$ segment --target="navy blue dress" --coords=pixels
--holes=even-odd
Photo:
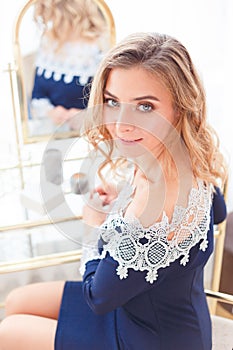
[[[67,109],[72,108],[83,109],[87,107],[90,86],[93,76],[88,77],[85,83],[80,83],[80,76],[73,76],[72,82],[66,83],[64,81],[65,74],[62,74],[60,80],[56,81],[54,78],[55,73],[53,72],[49,78],[46,78],[44,74],[39,74],[40,67],[39,69],[37,66],[36,70],[33,90],[32,93],[32,99],[43,99],[47,98],[54,107],[60,105]]]
[[[152,283],[146,282],[146,271],[138,271],[129,268],[127,278],[119,278],[116,272],[119,264],[107,251],[105,258],[100,259],[94,259],[86,263],[86,268],[82,282],[66,282],[58,323],[55,342],[55,350],[162,350],[211,350],[212,346],[211,322],[203,285],[203,269],[213,250],[213,225],[219,223],[226,218],[226,209],[223,197],[218,188],[212,198],[208,226],[206,230],[208,245],[204,251],[200,250],[201,241],[189,250],[189,260],[185,266],[181,266],[181,258],[176,259],[164,268],[160,268],[157,280]]]
[[[59,105],[67,109],[74,108],[79,109],[83,109],[87,107],[90,85],[97,68],[107,47],[103,49],[101,46],[102,38],[97,39],[92,42],[84,42],[80,41],[74,42],[66,42],[60,47],[55,40],[51,41],[45,36],[43,36],[41,42],[37,55],[35,65],[36,67],[33,87],[31,97],[31,105],[32,109],[30,119],[42,119],[47,117],[47,113],[50,109]]]

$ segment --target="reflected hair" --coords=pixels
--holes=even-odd
[[[94,78],[92,85],[89,102],[89,107],[92,107],[94,113],[89,113],[90,117],[86,121],[85,128],[87,137],[96,149],[101,141],[108,143],[108,152],[106,162],[111,162],[111,156],[114,148],[113,141],[102,120],[102,109],[104,101],[103,94],[110,71],[115,68],[129,69],[133,67],[139,67],[153,75],[163,83],[169,90],[171,94],[174,108],[178,117],[176,128],[183,140],[188,150],[193,170],[194,176],[212,184],[220,186],[226,181],[226,165],[222,154],[219,149],[219,140],[217,134],[207,122],[206,103],[205,91],[203,85],[186,48],[176,39],[168,35],[155,33],[136,33],[129,36],[110,50],[102,62]]]
[[[34,16],[35,21],[41,26],[43,30],[49,34],[52,40],[56,40],[60,46],[67,41],[70,35],[79,39],[94,40],[100,37],[105,32],[106,26],[106,22],[102,13],[98,6],[94,0],[38,0],[35,5]]]

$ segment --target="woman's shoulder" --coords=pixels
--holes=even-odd
[[[128,268],[132,268],[141,271],[148,271],[146,279],[151,283],[157,279],[158,273],[158,269],[167,267],[176,260],[180,258],[180,264],[184,266],[188,263],[191,248],[200,243],[200,250],[205,251],[208,246],[208,239],[207,235],[210,228],[213,188],[211,185],[206,186],[203,181],[198,181],[198,188],[191,188],[187,207],[177,206],[175,207],[173,216],[171,222],[164,211],[161,220],[157,221],[148,227],[144,227],[141,223],[139,219],[132,215],[124,218],[123,213],[113,213],[101,227],[101,236],[104,242],[104,253],[108,252],[119,264],[117,271],[121,279],[126,277]]]

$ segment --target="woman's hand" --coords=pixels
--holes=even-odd
[[[99,197],[101,200],[104,206],[109,205],[116,199],[118,195],[118,191],[116,185],[115,185],[111,183],[107,183],[103,186],[101,185],[95,188],[94,193],[98,193]]]
[[[84,205],[83,210],[83,219],[85,223],[86,224],[92,227],[96,227],[100,226],[103,223],[106,218],[107,214],[108,213],[104,211],[104,206],[102,201],[98,195],[97,192],[95,195],[91,196],[91,197],[86,205]]]
[[[62,124],[62,123],[70,121],[80,110],[75,108],[67,109],[62,106],[59,105],[50,110],[48,113],[49,116],[56,125]]]
[[[90,195],[90,197],[87,203],[83,208],[83,219],[86,224],[93,227],[97,227],[101,225],[105,221],[106,217],[110,211],[113,203],[118,194],[116,188],[113,184],[107,184],[104,186],[99,186],[94,189]]]

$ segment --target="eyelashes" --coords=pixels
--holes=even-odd
[[[155,109],[154,105],[148,102],[141,102],[136,105],[131,105],[133,106],[135,110],[145,113],[148,113],[154,111]],[[118,109],[121,105],[121,103],[116,100],[112,98],[104,98],[104,104],[108,107],[114,109]]]
[[[154,110],[154,106],[152,104],[148,103],[143,103],[139,104],[137,108],[138,110],[146,113],[150,112]]]
[[[120,103],[115,100],[111,98],[104,98],[104,104],[111,108],[120,107]]]

